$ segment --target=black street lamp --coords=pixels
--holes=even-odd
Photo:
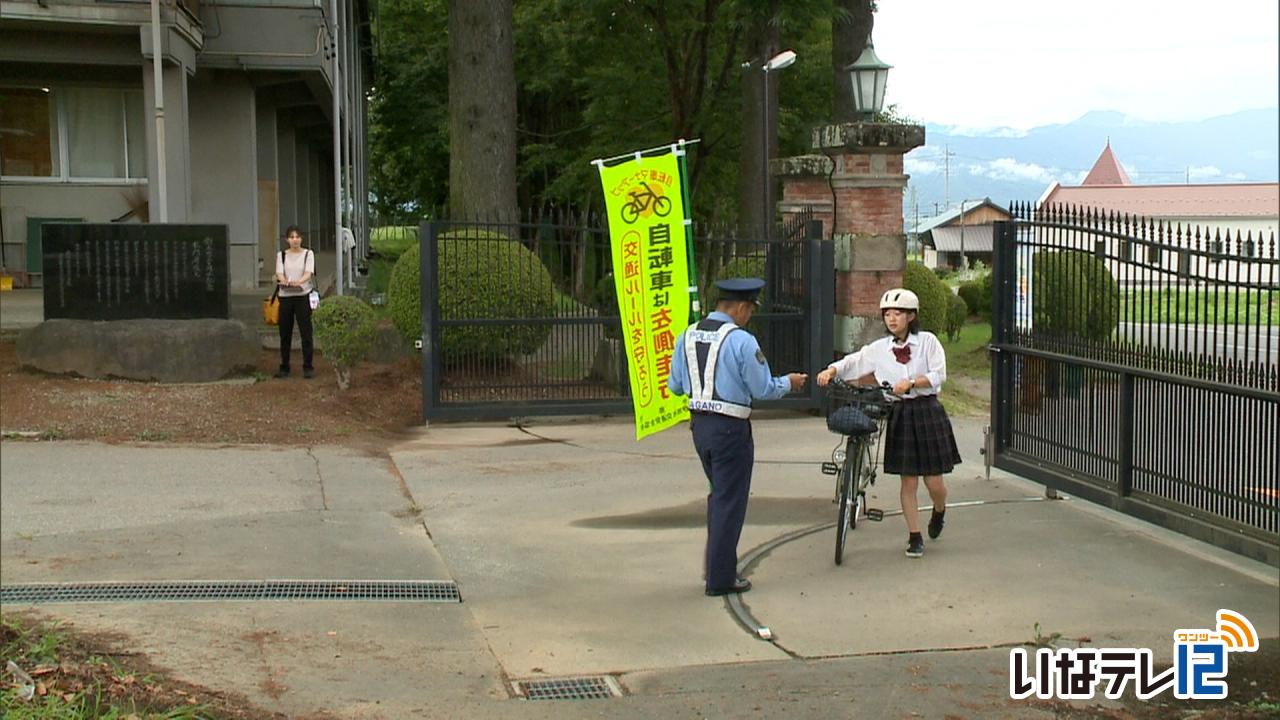
[[[856,61],[845,68],[850,74],[855,109],[867,121],[873,120],[875,115],[882,111],[888,72],[892,66],[884,62],[875,54],[870,34],[863,52]]]

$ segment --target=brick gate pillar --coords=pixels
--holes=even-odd
[[[775,160],[771,164],[771,173],[782,180],[782,197],[778,208],[785,222],[808,207],[824,225],[824,235],[835,243],[835,353],[844,354],[883,334],[877,302],[884,291],[900,285],[906,257],[902,196],[908,177],[903,171],[903,155],[925,143],[925,128],[918,125],[861,122],[819,126],[812,131],[812,148],[819,153]]]

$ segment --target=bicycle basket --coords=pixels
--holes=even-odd
[[[836,409],[829,414],[827,422],[828,429],[832,432],[843,435],[872,435],[879,429],[877,423],[859,408],[852,405],[845,405]]]

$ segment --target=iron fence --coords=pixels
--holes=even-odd
[[[609,237],[603,221],[590,215],[546,213],[497,223],[480,219],[431,221],[421,224],[421,271],[423,339],[423,410],[425,419],[504,418],[537,415],[630,413],[631,402],[627,363],[615,293]],[[759,276],[767,280],[760,309],[748,329],[756,334],[775,372],[810,370],[823,342],[830,344],[833,290],[830,243],[821,243],[821,226],[806,215],[779,229],[779,241],[746,240],[722,229],[694,226],[695,267],[702,308],[714,300],[713,281],[724,277]],[[816,397],[811,390],[774,403],[783,406],[811,406]]]
[[[1079,208],[1014,205],[1012,222],[997,224],[994,276],[992,409],[997,466],[1277,565],[1280,561],[1280,399],[1277,340],[1280,323],[1280,263],[1273,233],[1264,240],[1250,232],[1209,230]]]

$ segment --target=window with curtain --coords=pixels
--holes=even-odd
[[[72,177],[101,178],[127,178],[124,96],[120,90],[91,88],[70,88],[60,91],[66,112],[69,173]]]
[[[140,90],[114,88],[54,87],[51,92],[38,88],[0,88],[0,158],[4,160],[0,175],[25,177],[53,177],[65,180],[84,179],[138,179],[147,177],[147,167],[143,96]],[[59,140],[65,140],[65,147],[60,147]]]
[[[51,177],[59,175],[56,108],[50,93],[40,88],[0,88],[0,176]]]

